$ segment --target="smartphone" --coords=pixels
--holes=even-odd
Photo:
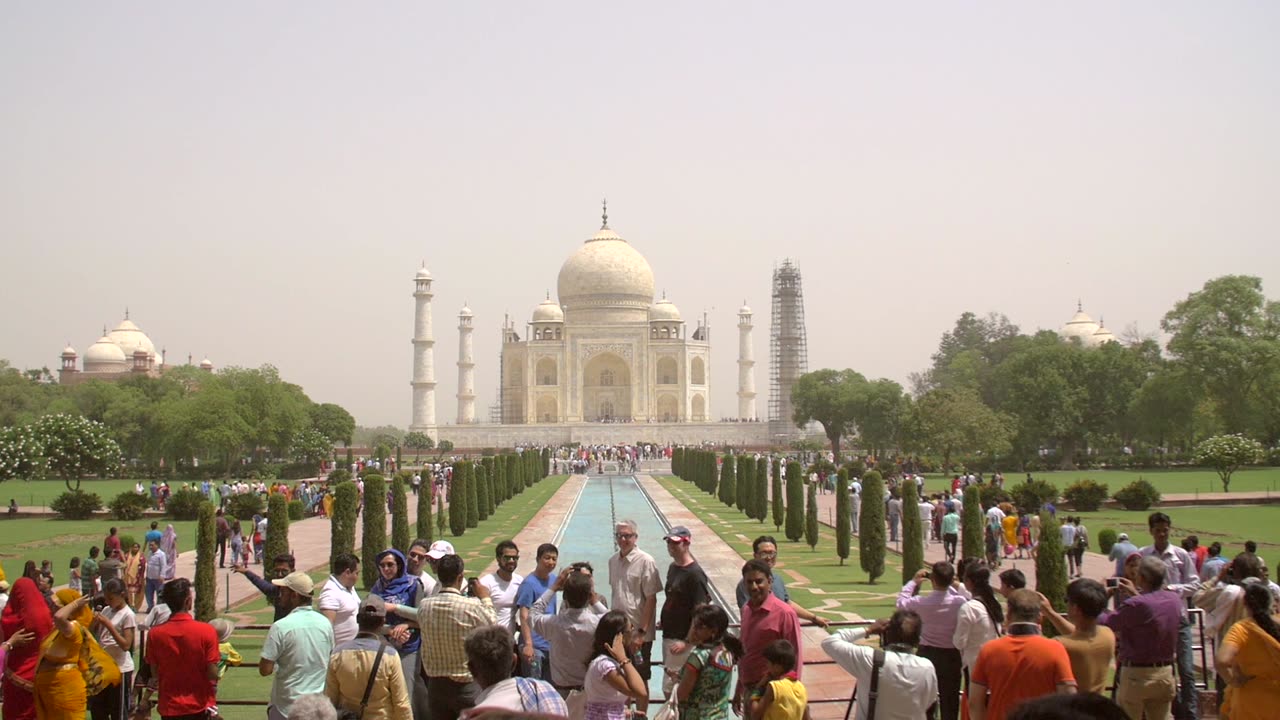
[[[1106,587],[1111,588],[1119,588],[1119,578],[1115,577],[1105,579]]]

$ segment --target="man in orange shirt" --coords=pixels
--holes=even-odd
[[[1040,632],[1040,603],[1038,595],[1032,591],[1021,588],[1008,596],[1008,635],[988,642],[982,647],[972,673],[969,703],[971,720],[1003,720],[1016,705],[1023,701],[1055,693],[1069,694],[1077,691],[1067,651],[1062,644],[1043,637]]]

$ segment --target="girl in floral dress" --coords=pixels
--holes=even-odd
[[[743,655],[743,648],[738,638],[727,634],[729,619],[724,609],[714,605],[704,604],[694,609],[688,642],[696,646],[683,667],[679,683],[675,691],[678,699],[681,720],[727,720],[731,719],[730,706],[733,689],[732,679],[734,667]]]

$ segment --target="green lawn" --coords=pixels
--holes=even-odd
[[[47,506],[58,496],[68,490],[62,480],[11,480],[0,486],[0,497],[7,507],[9,499],[15,499],[20,507]],[[137,479],[89,479],[81,482],[81,491],[97,493],[105,505],[120,493],[134,490]],[[170,482],[171,489],[176,489],[180,483]],[[143,480],[144,485],[149,489],[151,480]]]
[[[1189,534],[1197,535],[1201,544],[1206,546],[1216,540],[1223,544],[1223,554],[1229,557],[1242,551],[1244,540],[1253,540],[1258,543],[1258,553],[1269,562],[1280,561],[1280,505],[1175,507],[1163,510],[1173,522],[1172,542],[1178,543]],[[1150,511],[1107,510],[1080,514],[1082,521],[1089,530],[1095,551],[1098,532],[1105,528],[1128,533],[1132,542],[1140,546],[1152,543],[1147,523]],[[1059,511],[1059,517],[1074,513]]]
[[[867,619],[889,616],[893,611],[896,596],[901,587],[901,558],[893,553],[886,553],[885,574],[872,585],[867,582],[867,574],[859,567],[857,537],[853,537],[850,557],[841,565],[835,550],[835,530],[820,523],[819,542],[813,550],[804,541],[790,542],[774,526],[771,519],[765,523],[747,519],[740,511],[726,506],[715,497],[699,490],[692,484],[671,476],[658,476],[657,481],[683,503],[745,559],[751,558],[751,540],[763,534],[772,535],[780,540],[779,557],[776,569],[783,572],[791,598],[805,607],[816,608],[834,601],[831,611],[856,613]],[[829,619],[840,619],[832,612],[819,612]]]
[[[106,519],[98,520],[71,521],[52,518],[25,518],[12,520],[0,520],[0,562],[10,582],[21,575],[26,560],[34,560],[37,564],[46,559],[52,562],[56,585],[67,583],[70,557],[74,556],[87,557],[89,548],[95,545],[100,546],[110,527],[117,527],[121,536],[131,536],[140,543],[149,526],[151,519],[123,522]],[[178,547],[180,551],[193,550],[196,521],[172,522],[178,534]],[[161,531],[171,522],[168,518],[157,518]]]
[[[1162,493],[1222,492],[1221,483],[1215,471],[1198,469],[1181,470],[1090,470],[1039,472],[1033,473],[1033,477],[1051,482],[1061,490],[1080,479],[1086,478],[1107,484],[1112,493],[1140,478],[1148,480]],[[1280,494],[1280,467],[1264,467],[1239,470],[1231,477],[1230,492],[1258,492],[1269,491]],[[926,489],[930,492],[939,492],[950,489],[950,476],[936,474],[926,476]],[[1021,482],[1026,474],[1011,472],[1005,473],[1007,487]]]

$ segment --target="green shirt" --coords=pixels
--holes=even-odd
[[[293,702],[303,694],[324,693],[329,660],[334,644],[332,625],[326,617],[309,606],[297,608],[271,626],[263,645],[260,657],[275,663],[270,705],[287,718]]]
[[[948,513],[942,518],[941,527],[943,534],[958,534],[959,524],[960,519],[958,513]]]
[[[96,587],[95,582],[98,572],[98,565],[97,561],[91,558],[85,558],[82,562],[80,567],[81,573],[82,594],[87,595],[92,595],[96,593]]]

